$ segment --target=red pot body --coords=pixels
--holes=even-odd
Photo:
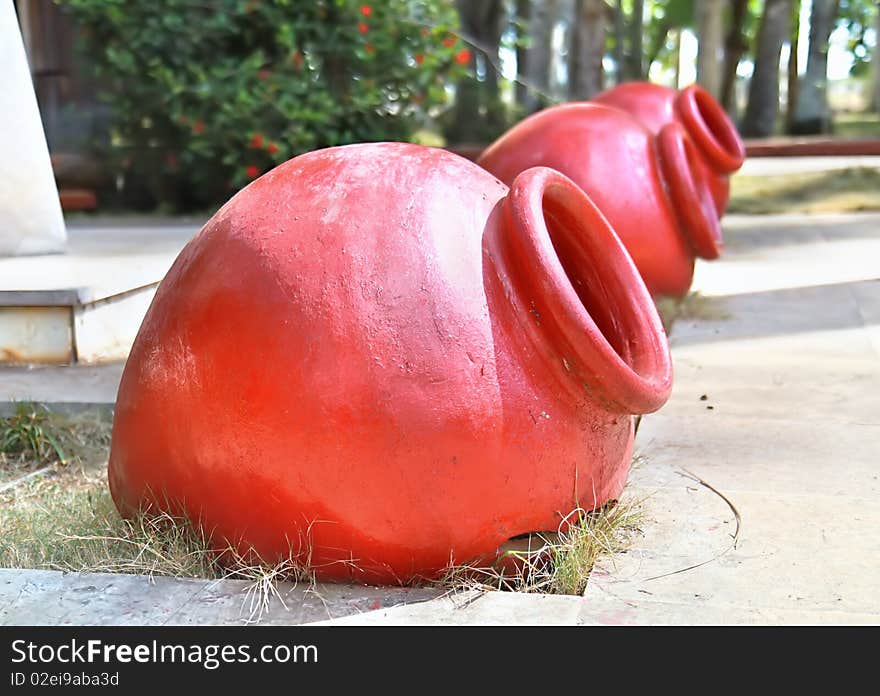
[[[693,141],[700,156],[699,161],[712,193],[718,216],[722,215],[728,204],[730,188],[729,176],[741,167],[745,158],[745,147],[732,121],[718,102],[705,89],[695,84],[680,90],[645,82],[630,82],[608,89],[593,98],[592,102],[620,109],[632,115],[653,133],[658,134],[667,123],[678,122]]]
[[[657,137],[623,111],[589,103],[572,103],[543,110],[518,123],[483,152],[477,163],[506,183],[511,183],[520,172],[535,166],[550,167],[569,177],[585,191],[606,217],[630,253],[652,295],[684,296],[692,281],[695,255],[714,259],[721,251],[721,233],[711,196],[693,147],[677,124],[668,124]]]
[[[159,288],[127,361],[118,396],[109,468],[111,494],[124,514],[145,507],[186,514],[221,541],[269,562],[291,554],[321,578],[390,583],[435,575],[448,566],[490,553],[510,537],[533,530],[556,529],[566,511],[597,506],[621,493],[632,452],[633,414],[658,408],[668,396],[671,377],[667,344],[650,298],[619,241],[583,193],[558,173],[539,169],[522,175],[513,192],[477,166],[444,150],[386,143],[335,148],[299,156],[264,175],[230,200],[184,249]]]

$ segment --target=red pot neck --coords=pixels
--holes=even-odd
[[[721,174],[729,174],[741,168],[745,158],[745,150],[744,145],[732,121],[718,102],[703,88],[695,83],[679,92],[676,98],[674,107],[681,123],[710,168]]]
[[[530,337],[538,351],[578,399],[593,398],[610,411],[629,414],[649,413],[661,407],[671,391],[672,369],[667,340],[650,295],[624,247],[601,213],[583,191],[562,174],[544,167],[535,167],[518,174],[507,197],[499,205],[499,223],[489,227],[484,242],[507,297],[525,335]]]
[[[675,214],[690,245],[698,257],[712,259],[719,257],[723,247],[722,233],[713,198],[695,146],[677,123],[670,123],[663,127],[657,137],[657,150],[660,167]]]

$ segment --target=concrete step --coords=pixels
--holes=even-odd
[[[68,253],[58,254],[0,258],[0,364],[93,364],[122,360],[126,358],[159,283],[182,248],[198,229],[197,223],[154,224],[113,222],[109,224],[70,225]]]

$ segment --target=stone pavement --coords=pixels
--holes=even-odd
[[[70,411],[97,406],[114,406],[124,362],[113,362],[101,365],[43,366],[0,366],[0,414],[11,410],[14,401],[33,401],[49,404],[53,407]]]
[[[700,316],[678,320],[673,330],[672,347],[676,371],[673,397],[661,412],[643,419],[637,443],[646,460],[631,476],[627,494],[645,498],[645,534],[633,550],[595,571],[585,596],[595,615],[611,618],[616,623],[880,623],[880,405],[880,214],[851,216],[731,218],[725,222],[728,253],[720,262],[700,265],[695,287],[706,299],[697,306]],[[734,507],[742,519],[735,549],[731,548],[737,523]],[[692,473],[728,500],[687,475]]]
[[[880,214],[734,217],[725,220],[727,252],[721,261],[698,265],[695,286],[702,298],[688,303],[690,313],[676,321],[672,342],[677,379],[671,400],[659,413],[643,418],[636,442],[641,458],[625,494],[644,500],[643,535],[632,550],[595,569],[584,598],[502,594],[439,596],[437,592],[322,586],[306,594],[303,587],[281,586],[287,607],[274,600],[262,623],[439,624],[451,623],[600,624],[880,623],[880,464]],[[209,582],[0,570],[0,623],[236,623],[248,618],[249,584],[237,581]]]

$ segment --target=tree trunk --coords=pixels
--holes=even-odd
[[[521,98],[519,103],[525,115],[541,109],[548,103],[548,95],[550,80],[550,69],[552,58],[552,35],[558,12],[558,0],[540,0],[530,3],[527,32],[531,42],[528,48],[518,53],[518,73],[527,86],[518,94]],[[458,0],[461,5],[471,5],[478,6],[483,3],[464,0]],[[523,4],[518,2],[518,7]]]
[[[749,87],[749,98],[742,129],[744,135],[751,137],[766,137],[773,134],[779,109],[779,69],[782,44],[788,36],[791,11],[791,0],[766,0],[757,39],[754,70]]]
[[[573,100],[586,100],[603,89],[603,70],[602,61],[604,54],[606,29],[605,0],[575,0],[574,21],[571,28],[571,39],[569,51],[569,97]]]
[[[830,132],[831,119],[827,99],[827,59],[829,39],[838,10],[838,0],[813,0],[810,17],[809,46],[806,73],[799,87],[794,118],[791,129],[792,134],[813,134]]]
[[[644,78],[643,59],[644,0],[633,0],[633,6],[632,15],[630,19],[629,36],[630,34],[628,60],[629,65],[628,72],[628,78],[634,80],[640,80]]]
[[[798,57],[800,37],[800,18],[801,0],[794,0],[792,11],[792,21],[789,56],[787,70],[787,99],[785,128],[786,132],[790,132],[794,121],[799,89],[799,76]]]
[[[520,77],[525,78],[525,67],[527,60],[527,56],[528,48],[523,45],[523,39],[529,35],[529,26],[531,19],[531,12],[532,0],[516,0],[515,9],[516,7],[517,26],[519,33],[516,48],[517,79],[515,86],[515,103],[522,106],[527,101],[529,92],[528,88],[524,82],[520,81]]]
[[[872,60],[873,78],[873,86],[872,105],[874,111],[880,113],[880,46],[876,46],[874,52]],[[875,34],[880,40],[880,3],[875,10]]]
[[[626,81],[627,77],[626,56],[624,42],[625,44],[625,18],[622,5],[622,0],[617,0],[614,7],[614,35],[615,39],[614,48],[615,70],[615,84],[620,84]]]
[[[729,30],[725,40],[724,63],[721,90],[721,101],[728,113],[734,113],[736,109],[736,94],[735,90],[738,65],[748,46],[743,30],[748,11],[748,0],[732,0],[731,5],[731,21]]]
[[[503,0],[483,0],[479,3],[466,0],[456,0],[463,37],[472,42],[469,74],[457,83],[453,120],[447,130],[447,137],[455,143],[477,142],[495,137],[504,127],[503,107],[500,97],[496,67],[504,24],[505,13]],[[482,79],[478,77],[478,61],[481,67]]]
[[[675,60],[674,87],[678,89],[682,87],[681,72],[681,66],[682,58],[681,54],[682,38],[682,28],[680,27],[675,30],[674,52]]]
[[[697,0],[695,7],[698,39],[699,43],[697,59],[697,82],[717,99],[721,92],[723,51],[723,20],[724,0]]]

